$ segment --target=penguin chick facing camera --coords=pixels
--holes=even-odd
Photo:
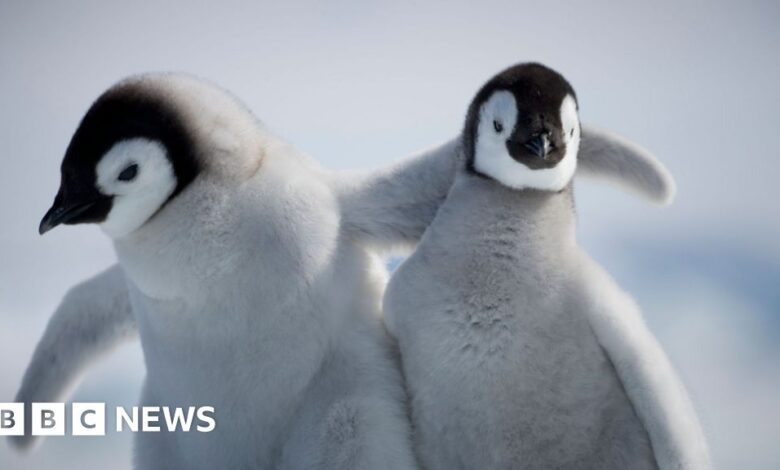
[[[572,177],[576,168],[582,132],[575,92],[562,75],[540,64],[526,63],[504,70],[485,84],[469,107],[463,133],[464,157],[449,193],[415,251],[394,273],[384,300],[386,320],[398,340],[411,406],[415,447],[423,467],[429,470],[489,469],[710,469],[705,439],[692,406],[668,359],[646,326],[634,301],[576,244]]]
[[[338,201],[315,163],[266,131],[242,105],[217,87],[187,76],[159,74],[131,78],[111,88],[92,105],[73,136],[62,163],[60,187],[53,205],[40,223],[41,234],[63,224],[96,223],[113,241],[126,286],[127,297],[142,345],[147,373],[140,404],[183,408],[197,404],[212,406],[217,424],[212,432],[137,433],[135,444],[135,468],[414,469],[402,382],[377,311],[385,277],[370,252],[341,236]],[[115,270],[107,274],[117,284]]]

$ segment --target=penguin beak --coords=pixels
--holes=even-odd
[[[52,206],[46,213],[39,225],[39,234],[44,234],[55,227],[61,224],[66,224],[73,221],[97,205],[101,200],[71,201],[66,201],[61,192],[58,193]]]
[[[524,143],[523,142],[523,147],[534,154],[543,159],[547,156],[550,151],[551,147],[549,137],[547,133],[542,133],[533,137]]]

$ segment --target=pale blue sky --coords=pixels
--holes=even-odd
[[[187,71],[211,79],[235,93],[268,125],[327,166],[335,168],[376,167],[451,137],[459,131],[467,103],[481,83],[501,68],[525,59],[542,61],[565,74],[578,92],[583,121],[619,131],[657,153],[678,179],[679,197],[672,208],[653,208],[625,193],[590,182],[577,185],[581,240],[641,302],[651,326],[667,348],[698,403],[721,468],[778,468],[780,460],[776,442],[780,434],[780,301],[776,289],[780,281],[780,229],[777,134],[780,99],[780,2],[493,2],[313,2],[168,2],[164,5],[105,1],[39,2],[5,0],[0,5],[0,183],[0,401],[11,401],[26,363],[51,311],[68,287],[112,262],[114,257],[107,239],[94,227],[66,228],[38,238],[35,228],[57,189],[59,162],[72,132],[92,100],[109,85],[128,74],[157,70]],[[0,468],[93,468],[112,457],[129,466],[129,434],[101,439],[47,439],[35,454],[23,461],[0,441]],[[76,392],[76,399],[134,403],[143,373],[139,349],[133,345],[95,368]]]

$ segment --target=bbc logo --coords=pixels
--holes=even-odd
[[[30,416],[25,416],[25,403],[0,403],[0,436],[21,436],[25,434],[25,420],[30,419],[31,434],[38,436],[64,436],[66,427],[65,403],[32,403]],[[71,407],[72,412],[70,429],[73,436],[105,436],[105,403],[73,403]]]

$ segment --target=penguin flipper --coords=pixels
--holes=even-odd
[[[337,175],[336,180],[344,224],[349,234],[377,249],[411,248],[420,238],[434,217],[438,208],[446,196],[452,183],[461,146],[459,137],[383,169],[366,173],[346,172]]]
[[[71,288],[53,314],[26,370],[15,402],[25,403],[26,416],[31,416],[30,410],[32,402],[56,402],[64,397],[88,366],[123,342],[137,336],[137,329],[131,308],[125,278],[119,266],[115,265],[105,271]],[[30,449],[36,441],[36,436],[31,435],[30,418],[25,423],[25,435],[11,437],[11,444],[22,450]]]
[[[410,248],[417,242],[434,217],[451,186],[458,163],[462,155],[462,140],[460,136],[450,141],[383,169],[370,172],[341,172],[333,179],[339,196],[344,224],[349,234],[377,249]],[[582,176],[605,179],[657,203],[668,204],[674,198],[675,184],[673,177],[653,154],[628,140],[611,132],[583,125],[583,133],[579,150],[577,177]]]
[[[634,192],[653,202],[663,205],[671,203],[674,198],[676,189],[674,179],[662,163],[649,151],[610,131],[583,125],[581,142],[578,154],[578,164],[577,175],[605,179]]]
[[[656,461],[660,469],[710,470],[711,464],[706,439],[689,396],[662,348],[645,324],[638,306],[630,296],[621,290],[604,270],[590,259],[585,259],[586,288],[588,301],[584,304],[590,324],[600,344],[611,361],[627,395],[637,415],[648,433]]]

